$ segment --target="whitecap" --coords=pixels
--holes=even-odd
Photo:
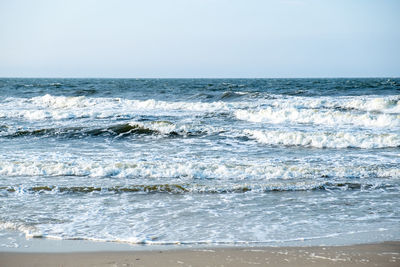
[[[294,131],[254,130],[245,130],[244,133],[250,137],[255,139],[259,142],[264,144],[273,145],[298,146],[322,148],[377,148],[400,147],[400,137],[398,134],[390,133],[376,134],[361,132],[308,132]]]

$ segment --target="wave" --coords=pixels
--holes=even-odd
[[[7,138],[34,137],[80,138],[89,137],[102,137],[121,138],[133,136],[178,137],[198,137],[210,135],[219,135],[224,138],[244,140],[253,139],[260,143],[275,146],[293,146],[319,148],[331,148],[335,149],[350,148],[375,149],[384,148],[393,148],[400,147],[400,135],[396,133],[372,133],[364,131],[347,132],[341,131],[298,131],[290,129],[286,130],[249,130],[226,129],[219,127],[211,127],[207,125],[177,125],[168,121],[152,121],[148,122],[132,122],[100,127],[71,127],[51,128],[29,129],[19,129],[15,130],[4,125],[0,125],[0,137]]]
[[[146,100],[136,100],[117,98],[102,98],[86,97],[82,96],[78,97],[71,97],[46,95],[44,96],[29,98],[8,98],[0,103],[0,118],[33,121],[55,120],[92,119],[137,119],[143,116],[178,116],[178,117],[190,115],[205,114],[228,112],[238,107],[257,106],[253,103],[243,102],[225,102],[221,101],[211,102],[201,102],[179,101],[173,102],[150,99]]]
[[[223,100],[236,100],[241,98],[245,96],[250,96],[254,97],[259,95],[259,94],[252,92],[233,91],[232,91],[226,91],[220,95],[220,99]]]
[[[336,106],[343,107],[348,109],[352,109],[364,111],[380,112],[385,113],[400,114],[400,96],[390,96],[388,97],[364,97],[348,99],[348,101],[340,104],[336,104]]]
[[[176,102],[158,101],[153,99],[145,100],[133,100],[117,98],[94,98],[81,96],[79,97],[71,97],[47,95],[28,99],[20,98],[8,98],[0,104],[0,118],[21,119],[32,121],[50,120],[65,120],[85,118],[100,119],[107,119],[111,118],[118,119],[134,119],[141,115],[154,115],[155,113],[160,116],[165,115],[184,115],[195,112],[212,112],[229,110],[229,104],[222,102],[213,102],[209,103],[197,102]]]
[[[93,98],[81,96],[77,97],[54,96],[46,94],[48,95],[26,99],[26,101],[33,104],[38,107],[48,107],[56,109],[95,107],[100,105],[124,107],[128,108],[129,107],[136,109],[144,109],[181,110],[204,111],[226,109],[227,107],[226,103],[222,102],[213,102],[209,103],[205,102],[186,102],[182,101],[178,102],[171,102],[151,99],[145,100],[134,100],[118,98]]]
[[[374,134],[362,132],[311,132],[289,131],[272,131],[250,130],[245,130],[246,135],[257,140],[259,142],[264,144],[273,145],[296,146],[323,148],[363,148],[367,149],[378,148],[400,147],[400,135],[387,133],[383,134]]]
[[[269,103],[270,106],[277,108],[316,109],[324,109],[348,111],[356,111],[380,113],[395,114],[400,114],[400,96],[394,95],[382,97],[383,96],[351,96],[329,97],[325,96],[317,97],[287,96],[282,95],[279,99]]]
[[[250,240],[246,237],[239,239],[228,239],[224,238],[220,239],[208,238],[190,239],[184,238],[182,239],[176,236],[172,239],[163,240],[158,238],[157,235],[126,235],[121,236],[118,234],[111,235],[109,230],[105,233],[102,231],[98,231],[94,234],[89,231],[84,234],[82,232],[70,231],[76,227],[67,227],[69,226],[61,228],[64,230],[61,234],[58,227],[51,229],[48,224],[44,225],[28,225],[25,223],[20,222],[0,221],[0,230],[9,230],[18,231],[24,234],[26,238],[40,238],[58,240],[84,240],[98,242],[108,242],[125,243],[133,245],[163,245],[165,246],[176,245],[243,245],[248,246],[249,244],[258,245],[266,245],[281,246],[286,242],[290,243],[295,242],[300,242],[303,246],[305,241],[307,241],[330,238],[340,236],[350,236],[356,233],[371,233],[371,230],[361,231],[352,231],[341,233],[325,233],[320,235],[302,236],[296,236],[266,239],[259,240],[255,238]],[[385,228],[380,228],[375,230],[376,232],[385,231]],[[162,229],[159,231],[164,231],[169,229]],[[199,248],[200,252],[203,249]]]
[[[256,184],[230,185],[210,186],[198,184],[162,184],[140,185],[104,187],[84,186],[35,186],[31,187],[11,186],[0,186],[0,192],[5,191],[9,193],[69,193],[71,194],[86,193],[159,193],[180,194],[187,193],[217,194],[254,192],[259,193],[297,191],[332,190],[362,190],[379,189],[393,187],[393,185],[380,183],[372,184],[368,183],[346,182],[313,182],[311,183],[301,182],[295,183]]]
[[[132,134],[145,134],[149,135],[154,134],[159,134],[159,132],[136,124],[121,124],[102,128],[92,129],[88,129],[84,127],[54,128],[49,128],[33,130],[18,130],[13,133],[5,135],[5,137],[12,137],[35,136],[48,136],[46,137],[55,136],[71,137],[94,136],[108,135],[115,136],[126,136]],[[173,136],[174,132],[171,133]]]
[[[0,230],[9,230],[18,231],[24,233],[28,237],[36,237],[36,236],[40,237],[43,235],[41,234],[38,235],[32,234],[39,231],[39,230],[32,225],[27,225],[21,222],[17,223],[18,222],[4,222],[0,221]]]
[[[211,131],[213,131],[211,127],[198,128],[194,127],[191,128],[185,125],[181,126],[178,126],[168,121],[153,121],[148,123],[135,122],[111,125],[97,128],[95,127],[74,127],[52,128],[47,128],[27,130],[12,130],[5,126],[0,128],[0,136],[4,137],[13,138],[30,136],[35,137],[52,137],[79,138],[87,136],[93,137],[98,136],[124,137],[138,135],[158,135],[174,137],[175,136],[197,136],[206,134]]]
[[[208,180],[208,179],[215,180],[228,181],[233,178],[240,180],[303,179],[311,179],[328,177],[341,178],[400,178],[400,168],[396,165],[364,165],[356,166],[353,164],[340,166],[332,165],[317,165],[310,163],[295,164],[255,163],[233,163],[203,162],[187,160],[177,162],[172,160],[168,161],[160,160],[109,162],[99,162],[95,160],[90,160],[86,158],[73,160],[69,159],[62,162],[59,158],[57,161],[31,160],[18,161],[3,159],[0,162],[0,175],[7,177],[23,176],[24,177],[55,177],[68,176],[91,177],[101,177],[157,179],[179,179],[192,181],[193,179]]]
[[[356,113],[345,112],[336,110],[304,109],[298,109],[292,107],[281,109],[270,107],[254,110],[238,110],[234,112],[237,119],[242,120],[259,123],[266,123],[279,124],[284,123],[307,124],[325,125],[334,126],[347,126],[376,127],[382,128],[385,127],[400,127],[400,115],[384,114]]]
[[[361,125],[385,127],[391,124],[399,125],[400,107],[399,96],[376,97],[371,96],[353,97],[310,97],[264,94],[260,93],[227,91],[220,96],[220,100],[211,102],[193,101],[164,101],[152,99],[141,100],[118,98],[75,96],[74,97],[45,95],[31,98],[19,98],[11,97],[3,99],[0,103],[0,118],[23,119],[32,121],[73,119],[86,118],[98,119],[115,118],[134,119],[141,115],[168,115],[179,116],[196,113],[211,113],[218,114],[222,112],[236,115],[237,118],[256,122],[264,121],[273,122],[294,122],[323,124],[321,123],[334,124],[335,119],[339,123],[352,124],[362,121]],[[251,100],[247,99],[242,96],[251,96]]]

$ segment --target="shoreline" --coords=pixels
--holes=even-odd
[[[263,266],[267,265],[278,266],[400,266],[400,240],[380,243],[338,246],[272,247],[261,246],[243,247],[213,247],[181,248],[141,250],[99,251],[73,252],[0,252],[0,266],[120,266],[244,266]]]
[[[301,238],[285,240],[274,240],[262,242],[248,242],[244,241],[230,242],[175,242],[159,243],[155,242],[147,243],[136,243],[120,241],[110,241],[91,239],[61,239],[49,237],[35,236],[27,237],[25,233],[14,231],[0,231],[0,252],[25,253],[71,253],[94,252],[130,252],[153,251],[159,250],[164,251],[199,249],[232,249],[241,248],[245,249],[260,248],[282,248],[323,247],[339,247],[359,245],[380,244],[391,242],[400,243],[400,240],[393,237],[386,236],[386,238],[379,240],[370,232],[365,233],[361,232],[348,233],[344,236],[328,237]]]

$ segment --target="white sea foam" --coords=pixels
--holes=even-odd
[[[223,102],[201,103],[203,102],[175,102],[159,101],[151,99],[147,100],[132,100],[116,98],[100,98],[78,97],[70,97],[45,95],[40,97],[35,97],[31,99],[15,98],[10,98],[5,102],[0,105],[0,118],[4,118],[23,119],[31,121],[76,119],[83,118],[101,119],[110,118],[116,118],[133,119],[141,115],[170,115],[179,116],[201,112],[201,113],[208,112],[226,111],[231,109],[231,104]]]
[[[199,125],[192,123],[184,124],[186,123],[180,123],[178,124],[167,121],[154,121],[146,122],[132,121],[128,123],[133,127],[140,127],[144,129],[148,129],[155,132],[162,134],[168,134],[175,133],[183,135],[198,134],[206,133],[209,134],[216,133],[224,131],[224,129],[219,127],[215,127],[210,125]]]
[[[290,122],[294,121],[302,123],[331,124],[343,123],[364,126],[372,126],[385,127],[391,125],[399,125],[400,107],[398,96],[376,97],[372,96],[352,97],[312,97],[314,98],[283,96],[272,99],[259,99],[251,102],[247,101],[231,102],[218,101],[213,102],[162,101],[153,99],[143,100],[135,100],[119,98],[94,98],[81,96],[77,97],[55,96],[47,95],[30,98],[18,98],[10,97],[0,102],[0,118],[21,118],[34,121],[51,119],[58,120],[81,118],[111,118],[115,117],[134,118],[138,115],[147,114],[155,114],[164,115],[169,114],[180,115],[195,112],[235,112],[236,118],[256,122],[267,121],[273,123]],[[363,114],[351,113],[351,110],[370,112],[376,111],[384,114]],[[346,109],[341,111],[335,109]]]
[[[246,120],[251,122],[279,124],[282,123],[295,123],[306,124],[329,125],[333,126],[337,125],[341,125],[369,127],[400,127],[400,115],[362,113],[362,114],[346,112],[334,110],[307,109],[287,108],[281,109],[272,107],[265,107],[267,108],[252,110],[237,110],[234,115],[241,120]]]
[[[369,112],[392,113],[400,113],[400,96],[349,96],[329,97],[325,96],[317,97],[285,96],[281,96],[277,99],[270,100],[266,103],[271,106],[281,108],[291,108],[302,109],[306,108],[315,109],[344,109]]]
[[[391,96],[387,97],[361,97],[351,99],[340,105],[347,108],[351,108],[360,110],[371,111],[375,111],[387,113],[400,113],[400,96]]]
[[[36,97],[30,99],[18,98],[9,98],[0,105],[0,117],[5,118],[24,118],[29,120],[33,120],[56,119],[54,120],[77,118],[108,118],[116,116],[132,118],[139,114],[154,114],[154,110],[159,114],[177,111],[186,114],[185,112],[209,112],[222,111],[231,109],[232,104],[220,101],[208,103],[198,102],[178,102],[158,101],[153,99],[145,100],[133,100],[117,98],[102,98],[78,97],[52,96],[53,95],[47,95]]]
[[[27,238],[37,237],[41,237],[42,235],[42,233],[37,228],[33,226],[29,226],[22,223],[10,222],[1,222],[0,220],[0,231],[4,230],[8,230],[17,231],[24,233]]]
[[[32,98],[27,101],[30,102],[39,107],[47,107],[55,109],[75,108],[94,107],[101,105],[113,106],[117,106],[136,109],[148,109],[171,110],[182,110],[205,111],[210,111],[214,110],[225,109],[229,107],[229,104],[222,102],[202,103],[204,102],[176,102],[158,101],[153,99],[145,100],[133,100],[117,98],[105,98],[75,97],[54,96],[48,95]]]
[[[239,180],[251,179],[256,180],[310,178],[322,177],[326,176],[335,177],[387,177],[400,178],[400,168],[396,167],[378,166],[342,166],[326,165],[316,166],[307,163],[301,164],[275,164],[271,163],[259,164],[221,163],[189,161],[180,162],[150,161],[98,162],[82,159],[74,161],[71,160],[62,162],[54,161],[10,161],[4,160],[0,162],[0,175],[11,177],[16,176],[42,176],[46,177],[63,176],[113,177],[120,178],[147,178],[151,179],[158,178],[203,179],[209,179],[228,180],[233,177]]]
[[[358,148],[377,148],[396,147],[400,147],[400,138],[399,134],[391,134],[387,133],[383,134],[371,134],[363,132],[311,132],[289,131],[276,131],[246,130],[245,133],[249,136],[264,144],[273,145],[298,146],[322,148],[347,148],[351,147]]]

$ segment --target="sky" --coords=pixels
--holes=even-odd
[[[400,77],[400,0],[199,0],[26,0],[0,0],[0,77],[99,77],[122,78],[233,78],[320,77]]]

